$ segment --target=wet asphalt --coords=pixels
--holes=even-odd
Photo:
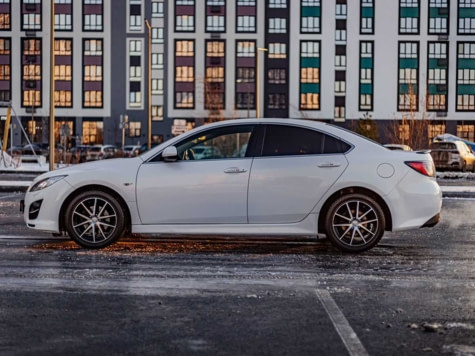
[[[341,254],[324,239],[262,238],[258,240],[230,237],[155,237],[129,236],[114,245],[99,251],[84,250],[68,240],[26,229],[18,209],[18,202],[23,193],[0,193],[0,355],[346,355],[475,355],[475,222],[473,218],[475,199],[444,199],[441,223],[433,228],[400,233],[387,233],[376,248],[359,255]]]

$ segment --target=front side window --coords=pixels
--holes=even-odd
[[[225,127],[209,130],[192,136],[177,144],[176,146],[178,153],[179,160],[196,160],[219,159],[223,159],[242,158],[246,156],[250,139],[255,125],[238,125],[240,126]]]
[[[319,154],[329,154],[344,153],[350,149],[350,145],[333,137],[320,132],[304,128],[280,125],[268,125],[266,129],[264,142],[262,156],[279,156]]]

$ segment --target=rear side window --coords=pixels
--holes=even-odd
[[[350,149],[350,145],[336,138],[317,131],[298,127],[281,125],[267,125],[265,135],[262,156],[306,155],[311,154],[327,154],[344,153]]]
[[[437,149],[452,150],[456,149],[456,147],[455,143],[449,142],[435,142],[437,143],[433,143],[431,147],[433,149]]]

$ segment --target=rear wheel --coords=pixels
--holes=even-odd
[[[334,245],[345,252],[360,252],[365,251],[375,246],[383,236],[385,228],[385,217],[382,209],[378,203],[370,197],[359,193],[353,193],[339,198],[330,205],[326,215],[325,224],[326,232],[327,236]]]
[[[65,225],[70,237],[81,246],[89,248],[101,248],[109,245],[116,241],[123,233],[125,228],[125,218],[123,210],[120,204],[111,194],[101,191],[82,192],[72,200],[66,210]]]

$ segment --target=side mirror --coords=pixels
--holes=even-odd
[[[162,153],[162,158],[167,162],[172,162],[177,160],[178,159],[178,155],[177,148],[174,146],[170,146],[166,148],[165,148],[163,152]]]

